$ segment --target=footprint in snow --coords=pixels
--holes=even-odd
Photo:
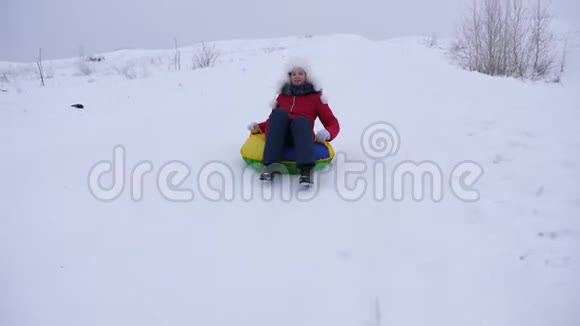
[[[511,140],[509,141],[508,142],[508,147],[512,149],[526,149],[528,148],[528,144],[523,142],[515,141]]]
[[[560,256],[558,257],[548,258],[544,260],[544,265],[548,267],[555,268],[562,268],[566,269],[570,267],[572,263],[572,257],[568,256]]]
[[[529,131],[525,130],[520,133],[526,137],[531,138],[535,138],[536,136],[535,134]]]
[[[537,233],[538,237],[552,240],[566,238],[576,238],[580,239],[580,230],[570,229],[563,229],[561,230],[545,231],[541,231]]]
[[[543,185],[541,186],[536,190],[535,195],[537,197],[541,197],[544,193],[544,187]]]
[[[496,154],[496,155],[493,161],[491,161],[495,164],[500,164],[500,163],[508,161],[509,160],[504,157],[504,156],[500,154]]]

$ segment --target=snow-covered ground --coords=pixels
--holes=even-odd
[[[266,40],[241,40],[215,43],[221,55],[213,68],[190,70],[195,47],[181,49],[182,70],[172,68],[174,49],[104,53],[105,61],[84,63],[76,59],[45,62],[46,86],[41,88],[33,64],[0,63],[0,152],[0,325],[184,325],[321,326],[422,325],[571,326],[580,324],[580,127],[580,37],[570,41],[563,83],[525,82],[464,71],[452,65],[441,47],[426,47],[421,36],[374,42],[352,34]],[[333,145],[337,155],[330,170],[318,172],[315,189],[297,193],[295,178],[285,187],[263,188],[252,171],[246,169],[239,152],[247,136],[246,124],[266,118],[286,61],[294,54],[309,57],[342,129]],[[407,170],[419,177],[422,170],[435,176],[433,190],[429,181],[414,186],[400,175]],[[109,161],[124,169],[103,175],[100,189],[94,179]],[[412,191],[423,192],[424,198],[413,200]],[[69,106],[82,102],[82,111]]]

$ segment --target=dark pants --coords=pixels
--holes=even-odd
[[[288,112],[283,109],[274,109],[270,115],[270,119],[268,128],[263,156],[263,161],[265,165],[276,163],[280,163],[283,159],[283,155],[284,151],[287,146],[294,146],[296,157],[296,164],[298,168],[309,167],[313,167],[315,163],[315,146],[312,134],[312,124],[307,118],[301,117],[290,119]]]

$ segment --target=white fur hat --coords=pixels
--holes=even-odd
[[[284,66],[284,71],[283,75],[281,79],[277,85],[277,89],[280,89],[283,85],[289,81],[289,74],[292,70],[296,68],[300,68],[306,72],[306,80],[311,83],[316,91],[322,91],[322,86],[318,78],[309,61],[303,57],[294,56],[290,57]]]
[[[296,68],[300,68],[306,72],[306,81],[312,84],[316,91],[322,92],[322,86],[320,82],[309,61],[303,57],[295,56],[291,56],[288,60],[284,66],[284,70],[281,78],[276,84],[276,91],[279,92],[282,87],[288,82],[290,81],[289,75],[292,70]],[[270,104],[271,108],[275,108],[277,104],[274,98]],[[322,94],[321,99],[324,103],[328,103],[326,96]]]

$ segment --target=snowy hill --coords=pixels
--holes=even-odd
[[[49,77],[41,88],[34,64],[0,63],[0,76],[5,76],[0,95],[1,182],[0,199],[0,325],[274,325],[278,326],[465,325],[577,325],[580,320],[580,190],[580,119],[577,70],[580,44],[571,42],[568,71],[562,84],[525,82],[464,71],[449,63],[443,48],[424,46],[421,36],[374,42],[352,34],[265,40],[224,41],[214,44],[221,54],[214,67],[192,70],[190,66],[198,47],[181,48],[182,70],[173,69],[174,50],[127,50],[103,54],[105,61],[87,62],[74,58],[43,63]],[[294,54],[309,57],[342,129],[333,145],[337,155],[329,171],[318,172],[315,189],[297,193],[293,178],[286,188],[262,188],[255,174],[247,170],[238,151],[248,135],[246,124],[266,118],[286,61]],[[402,172],[421,173],[421,169],[435,177],[414,185]],[[113,158],[118,148],[113,165],[125,173],[104,173],[100,189],[94,180]],[[69,106],[82,102],[82,111]]]

